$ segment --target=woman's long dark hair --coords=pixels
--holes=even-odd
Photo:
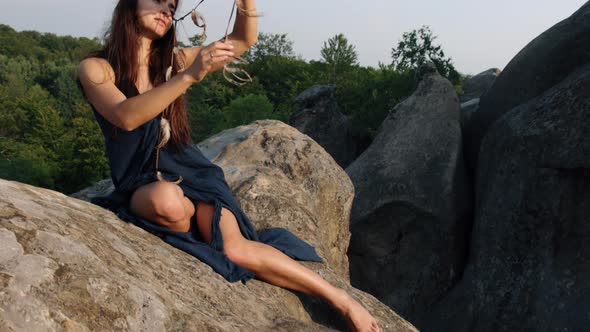
[[[114,10],[111,25],[104,36],[105,43],[103,49],[89,52],[84,58],[95,57],[105,58],[112,65],[115,75],[115,84],[120,88],[123,81],[136,82],[138,75],[138,60],[137,56],[139,49],[140,34],[137,13],[137,0],[120,0]],[[149,78],[153,86],[157,86],[165,82],[165,73],[171,62],[173,49],[176,44],[174,24],[163,37],[153,41],[149,59]],[[169,143],[173,148],[177,148],[181,145],[187,145],[192,143],[190,133],[189,122],[184,94],[174,101],[169,109],[164,115],[170,123],[171,129],[171,137]],[[175,60],[172,71],[173,76],[180,69],[179,62]],[[177,59],[183,53],[178,51]],[[178,9],[180,0],[176,4]]]

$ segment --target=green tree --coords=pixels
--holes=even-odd
[[[264,96],[250,94],[239,98],[232,101],[224,111],[227,128],[232,128],[237,126],[246,124],[259,119],[269,119],[276,118],[277,114],[273,114],[273,104]]]
[[[202,105],[199,107],[193,107],[189,108],[189,115],[191,131],[191,137],[194,143],[198,143],[222,130],[223,129],[224,117],[222,110],[209,105]]]
[[[289,114],[294,111],[293,99],[304,90],[317,83],[317,77],[322,73],[317,71],[304,60],[281,57],[269,57],[264,61],[255,62],[248,66],[248,70],[252,75],[257,83],[264,88],[257,94],[264,94],[274,106],[274,112],[284,114]]]
[[[69,62],[67,64],[61,65],[51,61],[46,64],[37,78],[36,81],[56,99],[56,106],[64,120],[69,121],[71,118],[71,109],[73,105],[84,100],[80,90],[76,82],[76,77],[77,65]]]
[[[8,179],[46,188],[55,189],[55,179],[61,171],[58,163],[52,161],[51,154],[48,150],[41,146],[19,142],[8,138],[0,138],[0,178]]]
[[[188,38],[189,44],[190,42],[190,47],[201,46],[205,43],[204,40],[201,39],[201,35],[196,34],[196,35],[193,36]],[[178,44],[182,47],[185,47],[184,44],[180,43]]]
[[[102,133],[89,107],[83,99],[75,80],[75,71],[82,56],[90,50],[100,47],[97,39],[77,38],[29,31],[17,32],[8,26],[0,24],[0,177],[66,192],[72,192],[108,176],[108,162],[105,154]]]
[[[252,62],[257,61],[261,61],[270,56],[275,57],[295,58],[293,50],[293,41],[288,38],[287,34],[277,34],[260,32],[258,36],[257,43],[250,48],[244,55],[245,58]]]
[[[62,139],[64,151],[60,155],[62,167],[61,173],[58,178],[58,182],[62,191],[67,192],[75,192],[81,188],[89,186],[96,182],[109,176],[109,168],[108,159],[106,155],[104,138],[98,124],[95,120],[92,111],[87,103],[83,102],[79,102],[72,105],[72,118],[69,124],[69,128],[64,134]]]
[[[320,51],[322,59],[329,67],[331,71],[331,81],[335,82],[340,75],[354,65],[358,65],[358,56],[354,45],[349,44],[347,38],[341,33],[329,38],[327,42],[324,42],[323,46]]]
[[[24,80],[19,79],[14,74],[6,75],[6,81],[2,84],[0,84],[0,136],[4,137],[8,137],[16,139],[20,139],[24,138],[24,134],[30,129],[30,118],[28,112],[22,105],[25,99],[28,94],[28,90]]]
[[[42,67],[40,63],[34,59],[30,59],[20,55],[14,57],[10,57],[0,54],[0,83],[2,84],[7,83],[9,76],[14,76],[14,79],[21,81],[27,85],[31,85],[39,74]]]
[[[403,99],[411,94],[414,88],[414,79],[412,73],[408,72],[401,73],[397,71],[391,66],[386,66],[382,65],[378,68],[366,67],[355,67],[347,74],[346,78],[339,83],[336,88],[336,98],[339,106],[342,112],[350,117],[355,131],[365,134],[372,138],[375,137],[381,124],[392,108]]]
[[[419,29],[404,33],[402,39],[398,43],[397,47],[392,48],[391,54],[393,59],[392,63],[396,70],[402,72],[408,70],[414,70],[423,64],[429,61],[435,65],[439,73],[451,81],[455,85],[459,84],[462,76],[455,70],[451,57],[446,57],[441,45],[433,45],[436,38],[428,26],[423,26]]]

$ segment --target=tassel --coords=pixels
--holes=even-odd
[[[165,118],[161,116],[160,123],[160,135],[161,139],[159,143],[156,147],[157,151],[156,162],[156,170],[158,167],[159,155],[159,151],[163,146],[167,144],[170,138],[171,130],[169,121]],[[158,170],[156,174],[159,181],[171,182],[175,184],[179,184],[183,180],[183,176],[179,176],[179,179],[175,181],[168,181],[163,177],[162,173]]]

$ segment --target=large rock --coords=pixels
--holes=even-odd
[[[290,126],[280,121],[272,120],[259,120],[250,124],[226,130],[198,144],[205,156],[224,169],[226,179],[241,206],[257,228],[282,227],[305,239],[317,249],[318,253],[339,276],[347,280],[349,276],[349,265],[346,253],[350,239],[349,222],[354,190],[352,183],[342,168],[312,139]]]
[[[430,305],[449,288],[460,275],[464,266],[469,228],[470,197],[463,162],[458,98],[451,83],[439,75],[432,65],[419,70],[422,80],[414,94],[395,107],[384,121],[375,139],[369,148],[346,169],[354,184],[356,190],[351,219],[352,238],[349,251],[352,284],[373,294],[419,327]]]
[[[124,222],[111,212],[100,207],[53,191],[0,179],[0,330],[67,330],[72,331],[109,330],[242,331],[312,331],[347,330],[344,321],[323,301],[254,280],[247,283],[229,283],[204,263],[135,226]],[[224,168],[228,181],[257,228],[282,226],[314,245],[327,264],[301,262],[332,283],[347,290],[373,313],[385,331],[415,331],[414,327],[373,297],[351,287],[343,274],[347,269],[345,253],[347,237],[347,219],[353,194],[351,182],[324,150],[307,137],[281,122],[268,120],[234,128],[203,142],[207,154]]]
[[[425,330],[440,331],[587,331],[590,322],[590,176],[590,61],[556,86],[537,97],[511,110],[491,126],[482,144],[478,173],[476,222],[474,226],[469,264],[463,279],[445,299],[436,305],[436,314],[429,319],[431,325]]]
[[[473,115],[470,126],[466,128],[466,144],[467,150],[466,157],[470,169],[475,170],[480,146],[489,126],[507,112],[513,108],[539,95],[561,81],[575,69],[589,61],[590,57],[590,2],[586,2],[581,8],[568,18],[555,25],[530,42],[514,57],[498,77],[489,91],[481,97],[480,108]]]
[[[500,74],[501,70],[497,68],[491,68],[472,77],[465,82],[463,86],[463,94],[460,98],[460,102],[463,103],[476,98],[479,98],[489,90],[498,76]]]
[[[469,126],[472,116],[479,108],[480,98],[475,98],[463,103],[462,102],[460,106],[461,120],[461,124],[463,129]]]
[[[461,119],[462,128],[469,128],[471,124],[472,115],[479,110],[480,97],[488,91],[495,81],[501,71],[496,68],[492,68],[476,75],[465,82],[464,87],[463,85],[464,94],[460,97]]]
[[[295,99],[295,103],[299,105],[299,109],[292,114],[288,122],[292,126],[312,138],[326,150],[336,161],[342,168],[346,168],[368,145],[369,138],[358,134],[354,131],[352,125],[347,116],[340,112],[334,95],[335,89],[335,85],[317,85],[305,90]]]

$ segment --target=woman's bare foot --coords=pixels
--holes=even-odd
[[[340,312],[346,320],[350,328],[354,332],[380,332],[380,329],[375,318],[359,303],[350,296],[346,291],[339,289],[339,295],[337,300],[333,304],[334,308]]]

